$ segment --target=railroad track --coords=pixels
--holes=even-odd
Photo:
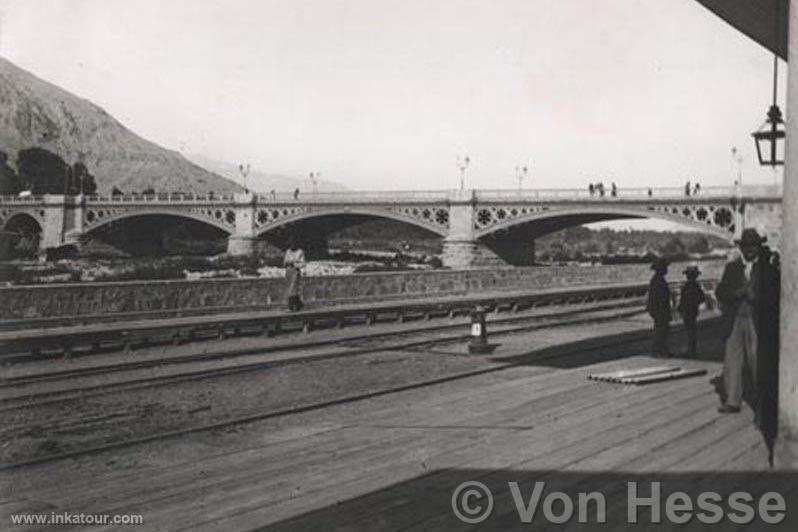
[[[158,320],[144,320],[121,323],[101,323],[83,326],[24,329],[0,332],[0,363],[16,363],[28,360],[116,350],[130,351],[142,347],[168,343],[179,344],[208,339],[250,335],[278,336],[283,334],[390,321],[402,322],[420,318],[463,315],[468,313],[478,304],[490,310],[522,310],[540,306],[638,298],[644,296],[648,287],[644,283],[559,289],[539,290],[532,292],[506,292],[416,301],[384,302],[307,310],[295,313],[276,311],[259,311],[234,314],[208,315]],[[36,326],[36,319],[30,325]]]
[[[183,338],[188,340],[246,335],[280,336],[288,333],[379,322],[408,322],[401,330],[377,331],[362,327],[349,335],[331,335],[327,338],[306,337],[289,345],[267,345],[142,360],[125,357],[119,362],[86,368],[71,368],[0,379],[0,413],[12,414],[50,405],[137,390],[212,379],[284,366],[339,358],[365,356],[381,351],[413,350],[434,353],[432,347],[461,342],[469,337],[463,321],[442,323],[428,322],[434,318],[462,316],[478,304],[490,311],[489,329],[492,337],[542,329],[622,319],[641,314],[646,285],[628,284],[601,287],[585,287],[529,293],[480,296],[443,301],[389,303],[351,308],[314,310],[292,315],[251,313],[243,318],[234,316],[204,317],[165,324],[111,324],[113,331],[92,330],[71,335],[62,331],[43,331],[51,349],[66,339],[64,354],[91,355],[108,336],[124,333],[123,346],[130,349],[137,340],[147,345]],[[493,359],[478,369],[455,372],[324,400],[309,400],[305,403],[267,411],[228,416],[220,420],[73,449],[51,453],[0,465],[0,470],[104,452],[108,450],[210,430],[227,429],[255,421],[290,415],[508,369],[526,363]],[[590,350],[603,347],[618,347],[639,342],[648,333],[639,331],[606,342],[537,356],[535,362],[591,361]],[[116,413],[99,412],[78,423],[70,418],[64,421],[68,426],[102,427],[104,423],[131,423],[147,421],[147,412],[125,407]],[[47,358],[39,348],[29,352],[0,355],[0,360],[36,364]],[[157,367],[175,371],[166,375],[141,375]],[[5,341],[19,340],[0,332],[0,353]],[[83,353],[74,352],[73,348],[82,343],[90,348]],[[538,307],[566,306],[541,313]],[[299,356],[278,356],[293,349]],[[30,351],[29,339],[22,338],[22,344]],[[424,325],[412,325],[415,320],[424,320]],[[15,433],[10,426],[3,436]]]
[[[305,363],[320,360],[367,355],[376,351],[393,351],[434,346],[468,339],[464,324],[460,322],[412,328],[390,332],[358,334],[343,338],[325,338],[284,346],[261,346],[243,349],[232,349],[140,361],[124,361],[112,364],[79,369],[66,369],[0,379],[0,412],[40,406],[69,399],[93,397],[125,390],[165,386],[177,383],[214,378],[245,372],[264,370],[287,365]],[[492,337],[540,329],[615,320],[642,313],[640,300],[602,304],[575,309],[562,310],[529,316],[512,316],[491,319],[489,323]],[[71,388],[52,391],[46,390],[25,394],[9,395],[11,390],[42,384],[55,383],[170,366],[184,367],[188,370],[167,375],[140,377],[120,381],[78,386]],[[245,362],[218,368],[191,370],[190,366],[201,362],[232,361],[278,352],[292,352],[336,346],[336,350],[252,363]],[[612,314],[596,316],[596,312],[619,311]],[[339,350],[347,345],[352,348]],[[443,333],[447,335],[432,338]],[[428,335],[419,339],[419,335]]]
[[[231,417],[222,420],[184,428],[159,432],[138,437],[44,455],[16,462],[0,464],[0,470],[8,470],[65,459],[92,455],[141,444],[172,439],[207,431],[233,429],[237,426],[259,421],[297,414],[441,384],[471,377],[504,371],[529,362],[505,362],[497,361],[489,366],[467,371],[460,371],[440,376],[337,397],[327,400],[314,401],[289,407]],[[535,358],[535,363],[546,362],[556,358],[559,362],[589,356],[597,349],[612,347],[613,353],[623,346],[632,346],[649,337],[649,331],[633,331],[608,339],[604,338],[591,342],[589,346],[579,345],[570,349],[562,349],[552,353],[545,353]],[[584,317],[548,324],[511,324],[506,328],[495,330],[491,335],[503,335],[543,328],[573,325],[597,321],[596,317]],[[464,339],[468,335],[454,334],[438,338],[382,344],[378,350],[393,350],[445,344]],[[136,412],[122,411],[105,416],[111,421],[135,422]],[[615,320],[640,313],[641,309],[624,309],[621,313],[606,315],[602,320]],[[374,351],[374,347],[364,348],[358,347],[344,353],[337,353],[331,356],[355,356]],[[252,365],[233,367],[236,371],[253,371]],[[194,376],[200,378],[208,378],[230,373],[217,373]],[[46,403],[38,402],[20,406],[36,407]],[[98,423],[96,419],[87,419],[85,423]],[[461,324],[448,326],[463,329]],[[160,384],[174,383],[167,380]],[[187,373],[181,377],[190,378]],[[308,361],[301,358],[296,361]],[[153,383],[141,383],[146,386]]]

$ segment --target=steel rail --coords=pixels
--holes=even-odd
[[[368,341],[372,342],[399,337],[414,336],[424,333],[436,333],[453,330],[463,330],[464,324],[460,322],[370,334],[359,334],[344,338],[321,339],[289,345],[266,346],[198,353],[166,358],[156,358],[144,361],[125,361],[118,363],[79,369],[69,369],[0,379],[0,389],[7,389],[41,383],[74,379],[158,367],[187,365],[205,362],[254,356],[277,352],[289,352],[305,349],[344,345],[356,342]],[[278,360],[162,376],[152,377],[75,389],[52,392],[53,394],[75,392],[149,382],[170,382],[171,378],[179,379],[186,376],[211,376],[241,369],[256,369],[277,367],[321,359],[371,353],[376,349],[385,350],[399,350],[431,343],[442,343],[467,338],[467,334],[461,332],[455,335],[433,340],[419,340],[394,344],[371,346],[361,346],[357,349],[341,353],[310,355]],[[607,321],[601,317],[591,317],[557,323],[540,323],[549,320],[554,320],[604,311],[634,308],[635,310],[612,315],[610,319],[641,313],[640,301],[624,301],[583,308],[551,312],[537,315],[496,318],[489,320],[493,336],[523,331],[557,327],[579,323]],[[40,395],[49,395],[51,391],[40,394],[0,398],[0,404],[27,400]],[[492,330],[496,327],[529,322],[534,324]]]
[[[113,323],[71,328],[21,331],[7,331],[0,334],[0,362],[13,362],[16,354],[31,353],[38,357],[46,350],[54,350],[68,357],[78,348],[87,348],[93,351],[114,348],[126,351],[159,343],[182,343],[213,337],[223,338],[245,334],[263,334],[272,336],[289,331],[309,331],[327,326],[340,327],[353,323],[370,324],[385,320],[402,321],[420,316],[429,317],[442,313],[451,316],[470,312],[477,304],[492,309],[506,307],[518,310],[536,306],[637,297],[645,294],[648,285],[640,283],[631,284],[570,288],[517,293],[511,292],[437,299],[429,301],[407,301],[365,304],[301,311],[296,313],[270,312],[255,312],[245,315],[215,315],[173,319],[167,322],[143,321],[128,323]]]

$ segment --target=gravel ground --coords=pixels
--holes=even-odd
[[[247,373],[174,384],[167,387],[133,390],[86,399],[71,399],[49,405],[14,410],[0,414],[0,423],[3,443],[0,458],[3,462],[16,462],[40,456],[141,437],[151,434],[220,422],[230,418],[290,408],[461,372],[486,366],[485,360],[459,356],[432,356],[422,353],[389,352],[296,364]]]

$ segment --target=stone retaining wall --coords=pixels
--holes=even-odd
[[[0,288],[0,320],[15,320],[33,318],[68,317],[130,312],[177,310],[239,310],[243,307],[268,307],[282,304],[285,283],[284,279],[213,279],[196,281],[177,280],[66,284]],[[305,301],[332,304],[344,302],[384,301],[389,299],[418,298],[494,291],[523,290],[596,284],[647,282],[651,274],[647,264],[590,267],[570,266],[376,273],[304,278],[303,290]],[[704,278],[718,278],[722,270],[723,262],[704,262],[701,266]],[[674,265],[669,276],[674,281],[682,278],[680,265]]]

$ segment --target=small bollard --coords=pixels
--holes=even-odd
[[[487,341],[487,333],[485,312],[485,308],[478,304],[470,313],[471,321],[471,333],[470,342],[468,346],[469,353],[474,354],[482,354],[489,353],[493,350],[493,346],[490,346]]]

